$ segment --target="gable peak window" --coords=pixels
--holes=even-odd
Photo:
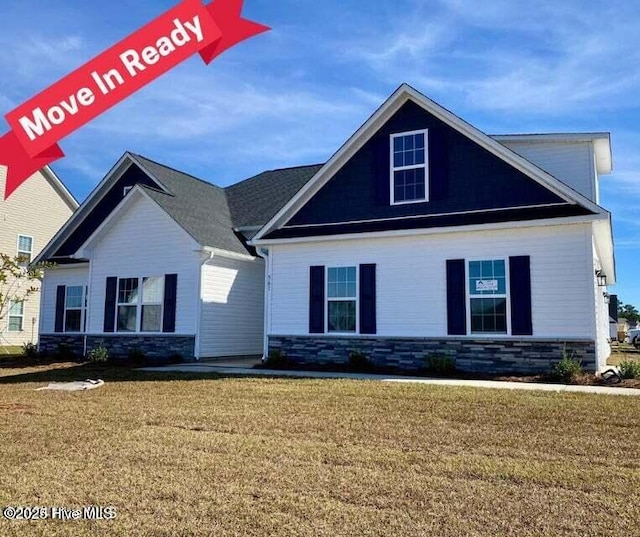
[[[428,133],[426,129],[394,134],[390,136],[390,152],[391,162],[390,176],[391,204],[393,205],[428,201],[429,180],[428,173]]]

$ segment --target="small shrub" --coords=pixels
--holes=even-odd
[[[360,351],[354,351],[349,354],[349,367],[351,371],[361,372],[372,371],[373,365],[367,355]]]
[[[427,358],[427,371],[440,375],[447,375],[451,374],[455,372],[455,362],[453,358],[448,356],[440,355],[432,355]]]
[[[87,358],[90,362],[95,363],[106,363],[109,359],[109,353],[106,347],[101,343],[99,346],[92,349],[87,353]]]
[[[640,361],[624,361],[619,364],[618,369],[619,367],[621,377],[625,379],[640,379]]]
[[[132,364],[141,364],[145,362],[146,356],[144,352],[138,347],[134,347],[129,350],[128,355],[128,361]]]
[[[23,344],[22,349],[22,353],[25,358],[32,359],[38,359],[40,356],[36,345],[32,342],[28,342]]]
[[[286,369],[290,367],[291,363],[289,359],[285,353],[279,349],[275,349],[270,351],[268,356],[265,362],[265,366],[275,369]]]
[[[562,359],[553,366],[552,371],[552,376],[556,379],[565,382],[570,382],[582,372],[582,366],[580,361],[575,359],[574,354],[568,354],[565,349]]]

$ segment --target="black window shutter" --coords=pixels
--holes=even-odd
[[[360,302],[359,306],[360,316],[360,334],[376,334],[376,264],[360,264]]]
[[[374,197],[376,206],[389,206],[391,202],[390,193],[390,146],[391,140],[390,136],[377,135],[371,142],[374,153],[372,175],[374,179]]]
[[[176,322],[177,287],[177,274],[165,274],[164,303],[163,326],[162,331],[166,333],[171,333],[175,332]]]
[[[532,318],[531,284],[530,271],[530,256],[517,256],[509,258],[510,289],[511,311],[511,329],[512,335],[533,335]]]
[[[446,264],[447,284],[447,327],[449,335],[466,335],[466,308],[465,275],[465,259],[459,259],[457,260],[447,260]]]
[[[616,322],[618,322],[618,299],[617,295],[610,295],[609,300],[609,314],[610,318],[614,320]]]
[[[115,316],[116,308],[117,286],[117,277],[108,277],[106,280],[106,292],[105,297],[104,320],[103,328],[105,333],[115,331]]]
[[[325,294],[324,290],[325,286],[325,266],[310,266],[310,291],[309,314],[309,333],[324,333],[324,310]]]
[[[428,135],[429,187],[429,201],[438,201],[446,198],[448,194],[448,158],[447,151],[446,134],[444,130],[436,127],[428,130]]]
[[[66,286],[60,284],[57,288],[56,298],[55,313],[55,332],[58,333],[64,332],[64,318],[65,306],[66,290]]]

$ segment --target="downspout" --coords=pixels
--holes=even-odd
[[[271,310],[270,305],[271,281],[271,259],[268,248],[263,248],[257,247],[256,250],[257,254],[265,260],[265,276],[264,299],[264,312],[263,319],[264,317],[263,330],[263,353],[262,360],[263,364],[267,360],[269,352],[268,347],[268,328],[270,325]]]
[[[199,273],[196,279],[197,283],[197,301],[198,299],[196,314],[196,336],[194,352],[194,357],[196,361],[200,361],[201,332],[202,302],[203,304],[202,295],[203,266],[214,258],[215,254],[214,250],[208,251],[202,250],[201,252],[206,256],[201,262],[199,268]]]

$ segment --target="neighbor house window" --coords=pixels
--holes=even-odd
[[[32,258],[33,244],[33,238],[29,236],[23,235],[19,235],[17,242],[17,255],[20,259],[21,263],[22,264],[26,265],[30,263]]]
[[[87,290],[86,286],[67,286],[65,296],[64,331],[67,332],[80,332],[84,331],[86,320],[86,312]]]
[[[144,277],[142,278],[121,278],[118,282],[117,321],[117,332],[160,332],[162,327],[162,314],[164,287],[164,277]]]
[[[470,326],[472,334],[491,333],[501,333],[506,334],[508,330],[507,321],[507,277],[505,259],[495,260],[469,261],[468,266],[468,271]]]
[[[8,332],[18,332],[23,330],[24,305],[24,301],[15,301],[10,304],[9,311]]]
[[[428,201],[428,172],[427,165],[428,143],[427,129],[391,135],[391,204],[398,204]]]
[[[356,266],[351,267],[331,267],[327,269],[327,292],[328,332],[336,332],[343,333],[356,332],[357,290],[357,275]]]

